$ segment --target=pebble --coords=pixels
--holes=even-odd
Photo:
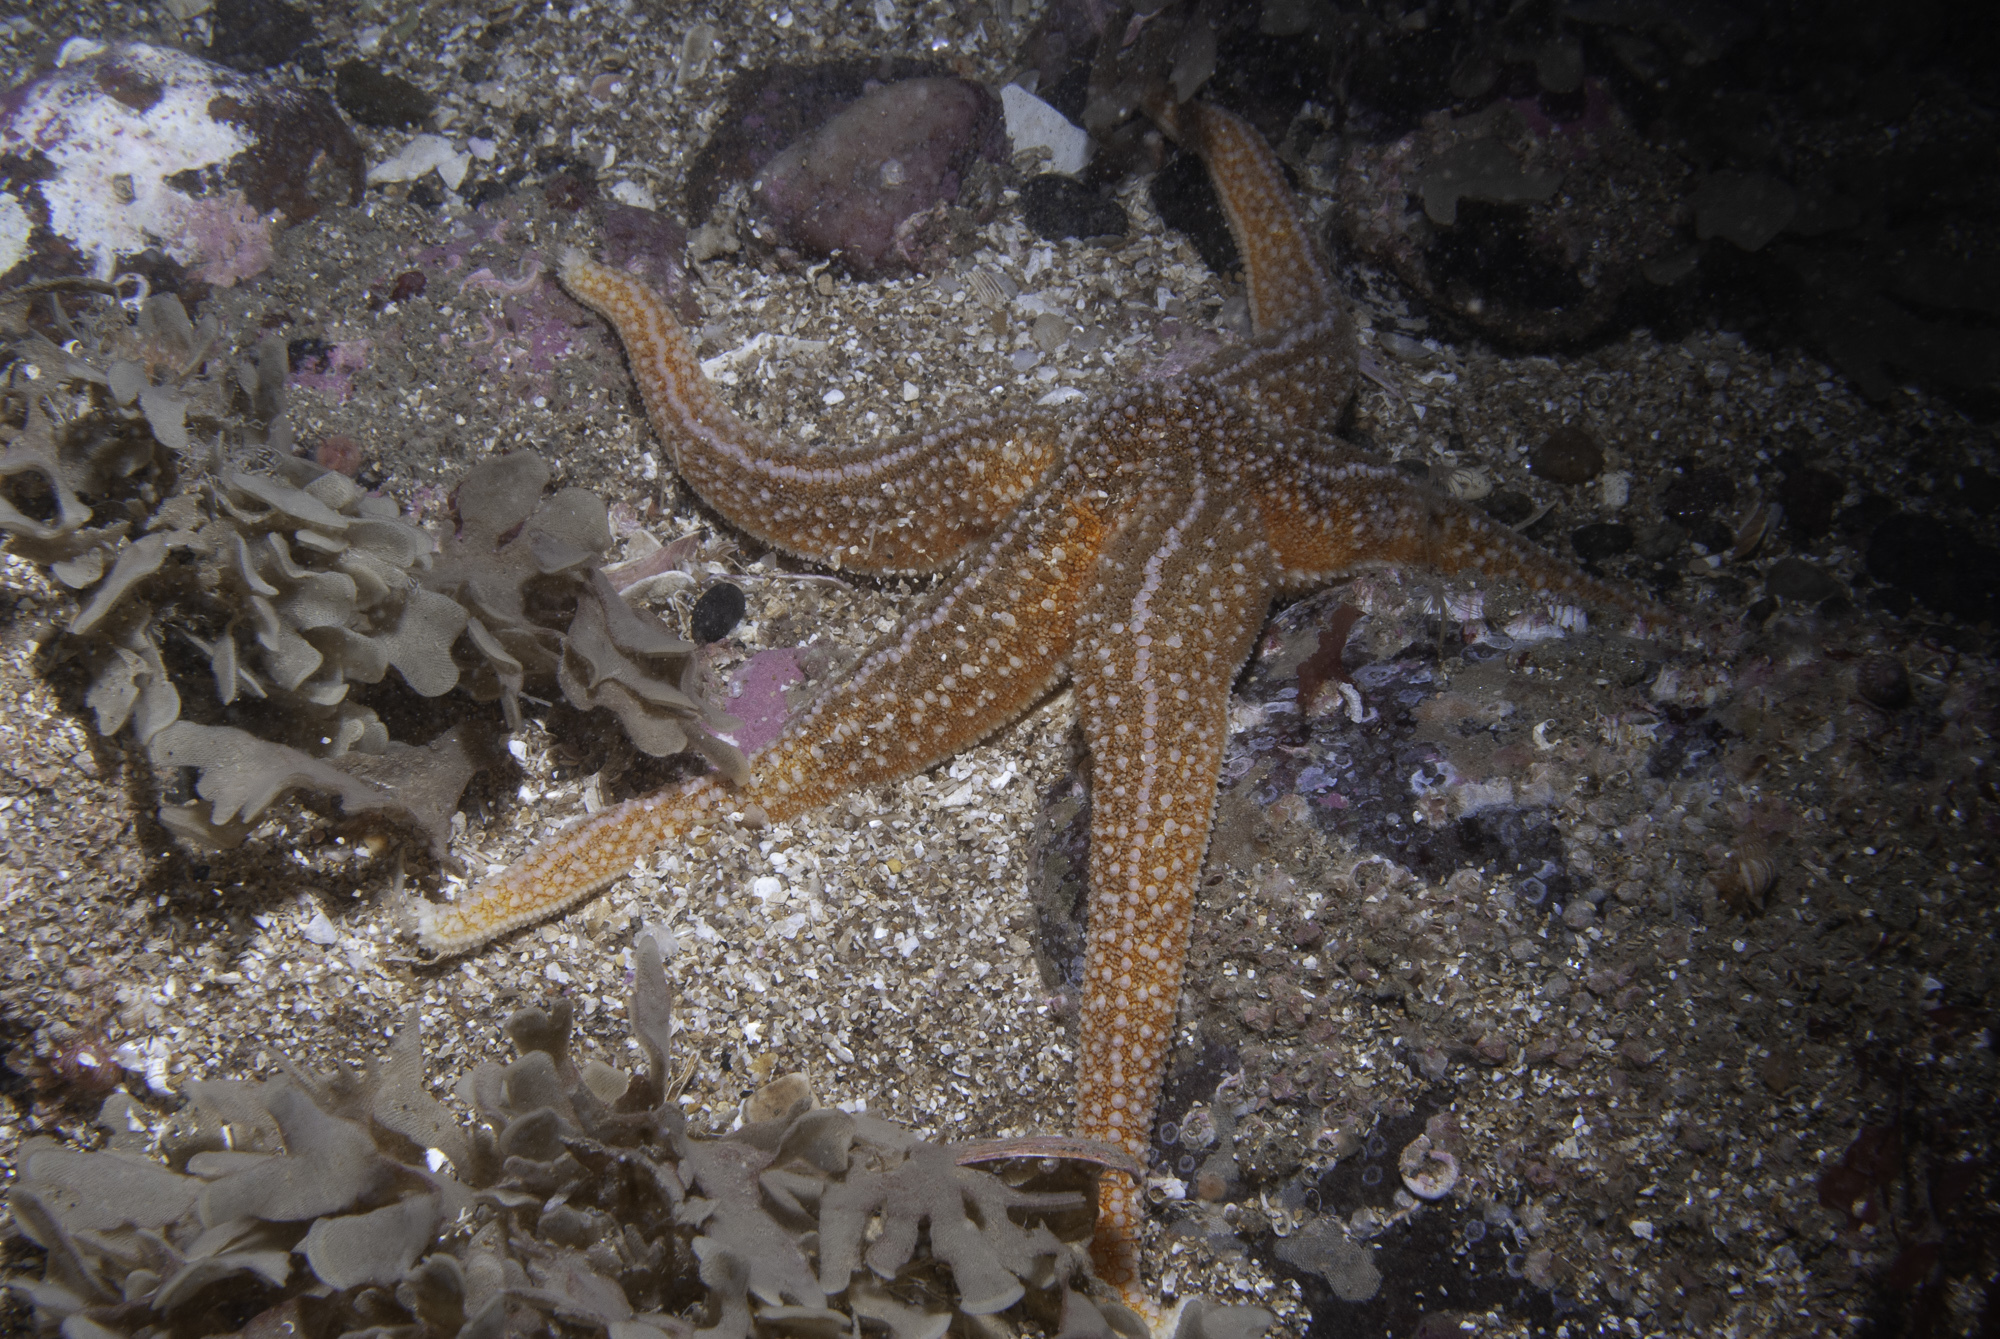
[[[1588,483],[1602,472],[1605,462],[1603,450],[1587,431],[1572,424],[1555,429],[1531,454],[1530,467],[1536,475],[1555,483],[1572,486]]]
[[[336,101],[351,118],[365,126],[388,129],[409,129],[425,123],[434,111],[434,98],[407,79],[385,72],[369,62],[350,60],[336,68],[334,90]]]
[[[719,582],[703,593],[696,603],[690,617],[690,634],[696,642],[704,645],[719,641],[733,631],[744,615],[746,603],[743,591],[731,582]]]
[[[1572,542],[1579,560],[1585,563],[1595,563],[1630,551],[1636,542],[1633,528],[1621,522],[1599,522],[1580,527],[1571,534]]]
[[[1024,221],[1039,238],[1052,241],[1073,238],[1125,237],[1130,224],[1122,205],[1070,177],[1050,173],[1033,177],[1023,186],[1021,201]]]
[[[1772,596],[1807,603],[1814,603],[1846,593],[1840,582],[1810,562],[1796,557],[1786,557],[1771,564],[1765,573],[1765,590]]]
[[[1235,274],[1241,267],[1240,256],[1222,208],[1212,188],[1205,168],[1195,154],[1177,153],[1153,176],[1148,195],[1162,222],[1186,236],[1210,270],[1219,275]]]

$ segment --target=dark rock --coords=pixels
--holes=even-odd
[[[1535,512],[1535,503],[1525,495],[1512,490],[1503,489],[1497,491],[1484,501],[1483,508],[1488,515],[1502,524],[1512,526],[1524,521]]]
[[[1787,522],[1797,534],[1807,539],[1819,539],[1832,529],[1835,513],[1847,487],[1838,476],[1810,467],[1789,468],[1776,497],[1784,509]]]
[[[1796,557],[1786,557],[1775,562],[1765,571],[1765,589],[1769,595],[1805,603],[1815,603],[1845,594],[1845,588],[1839,581],[1810,562]]]
[[[1530,463],[1534,474],[1556,483],[1573,486],[1590,482],[1600,474],[1604,465],[1604,453],[1596,440],[1585,430],[1572,424],[1555,429],[1531,454]]]
[[[1843,533],[1859,538],[1865,538],[1897,514],[1897,508],[1891,500],[1881,494],[1871,492],[1862,496],[1856,503],[1839,514],[1836,524]]]
[[[1880,653],[1867,656],[1855,667],[1856,690],[1865,700],[1886,711],[1895,711],[1908,704],[1912,696],[1910,679],[1906,668],[1897,657]]]
[[[1687,470],[1667,485],[1661,496],[1662,510],[1672,519],[1688,526],[1711,519],[1731,505],[1736,498],[1736,486],[1727,474],[1715,468],[1697,468]]]
[[[404,302],[423,295],[427,288],[427,277],[424,271],[416,268],[399,274],[392,286],[389,297],[390,302]]]
[[[248,74],[260,73],[291,59],[318,35],[309,13],[277,0],[219,0],[209,15],[213,33],[208,55],[219,63]]]
[[[510,193],[510,188],[505,181],[492,178],[479,178],[462,183],[459,192],[467,207],[475,210],[492,201],[503,198]]]
[[[1631,526],[1618,522],[1601,522],[1582,526],[1572,533],[1572,542],[1579,559],[1585,563],[1595,563],[1630,551],[1636,541]]]
[[[1176,153],[1154,176],[1149,187],[1149,197],[1164,224],[1184,234],[1195,247],[1205,264],[1218,275],[1231,275],[1241,268],[1240,256],[1225,215],[1203,164],[1194,154]]]
[[[2000,551],[1982,542],[1963,527],[1916,515],[1898,514],[1879,526],[1869,538],[1866,553],[1867,572],[1882,584],[1900,588],[1935,611],[1955,615],[1971,623],[2000,619]]]
[[[403,77],[385,72],[367,61],[350,60],[338,66],[335,75],[335,96],[341,108],[358,123],[375,128],[410,128],[426,123],[435,107],[432,96]]]
[[[1022,189],[1023,217],[1035,234],[1047,241],[1074,238],[1124,237],[1128,229],[1128,218],[1119,202],[1067,176],[1047,172],[1032,179]]]
[[[593,199],[596,193],[594,177],[587,169],[579,166],[558,171],[550,176],[544,186],[544,198],[550,208],[570,212],[581,209]]]
[[[1951,478],[1953,498],[1961,505],[1976,516],[1990,515],[2000,508],[2000,477],[1984,469],[1968,467],[1955,472]]]
[[[1642,556],[1653,562],[1665,562],[1673,558],[1689,540],[1688,530],[1670,521],[1664,521],[1656,525],[1646,527],[1638,534],[1637,541],[1638,550]]]
[[[706,590],[696,602],[690,618],[690,632],[696,643],[707,644],[721,640],[735,628],[744,615],[746,604],[742,590],[732,583],[720,582]]]

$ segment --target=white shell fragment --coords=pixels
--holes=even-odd
[[[1083,129],[1073,124],[1051,105],[1013,84],[1001,88],[1001,99],[1013,152],[1044,147],[1050,150],[1049,170],[1064,175],[1073,175],[1082,170],[1089,157],[1089,136]]]
[[[368,184],[413,181],[434,170],[447,186],[455,190],[464,179],[472,160],[471,153],[457,150],[442,135],[422,134],[413,137],[396,156],[370,167],[367,173]]]

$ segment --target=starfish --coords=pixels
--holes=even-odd
[[[950,572],[937,588],[791,721],[739,785],[710,775],[606,809],[559,834],[454,903],[425,907],[419,939],[438,954],[456,954],[578,903],[695,827],[734,817],[779,823],[854,789],[907,779],[985,738],[1066,680],[1074,686],[1092,771],[1088,930],[1077,1083],[1077,1133],[1144,1159],[1168,1053],[1226,736],[1230,687],[1275,599],[1378,564],[1511,578],[1552,596],[1647,613],[1643,603],[1550,557],[1505,528],[1389,469],[1343,458],[1325,431],[1356,377],[1353,331],[1275,156],[1246,121],[1206,104],[1185,104],[1169,126],[1206,161],[1245,261],[1253,334],[1245,351],[1184,377],[1109,396],[1066,422],[1035,414],[990,414],[870,450],[806,451],[740,421],[703,376],[688,339],[664,303],[638,281],[570,251],[560,263],[561,283],[615,327],[654,427],[684,480],[723,517],[760,541],[833,567],[868,573]],[[1098,1274],[1144,1315],[1159,1319],[1139,1280],[1139,1190],[1127,1176],[1103,1176],[1092,1252]]]

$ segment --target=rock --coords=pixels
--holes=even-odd
[[[1219,275],[1231,275],[1241,268],[1240,255],[1220,203],[1215,195],[1205,167],[1195,155],[1179,151],[1153,175],[1148,194],[1163,223],[1187,236],[1209,269]]]
[[[1572,533],[1572,542],[1579,560],[1588,565],[1630,551],[1636,542],[1631,526],[1617,522],[1601,522],[1580,527]]]
[[[335,96],[342,110],[360,124],[377,128],[408,129],[425,123],[433,113],[434,99],[422,89],[399,76],[383,72],[373,64],[359,60],[351,60],[341,64],[335,71]]]
[[[1069,177],[1048,173],[1031,178],[1022,188],[1023,217],[1032,231],[1045,240],[1076,238],[1124,237],[1130,224],[1120,203]]]
[[[1846,491],[1846,483],[1837,476],[1811,467],[1789,468],[1778,492],[1778,500],[1784,509],[1787,522],[1797,533],[1808,539],[1819,539],[1832,529],[1835,513]]]
[[[361,149],[326,96],[279,87],[171,49],[119,42],[38,75],[8,96],[0,123],[0,153],[21,164],[0,196],[0,269],[12,282],[81,272],[108,279],[148,251],[165,258],[151,268],[156,290],[182,277],[225,288],[267,269],[276,232],[331,205],[359,202],[363,167]]]
[[[1590,482],[1600,474],[1605,462],[1603,450],[1589,432],[1575,425],[1565,425],[1554,430],[1531,454],[1530,465],[1535,474],[1556,483],[1573,486]]]
[[[752,183],[753,198],[765,213],[780,243],[815,256],[839,255],[856,274],[867,275],[921,269],[935,260],[936,239],[925,226],[926,218],[941,219],[941,208],[957,201],[968,171],[978,159],[997,160],[1003,140],[1000,111],[993,97],[976,84],[954,77],[907,79],[874,88],[771,160]]]
[[[733,630],[744,616],[746,602],[742,590],[731,582],[720,582],[706,590],[695,604],[690,620],[690,632],[696,643],[707,644],[719,641]]]
[[[1709,176],[1695,192],[1691,202],[1694,207],[1697,237],[1704,241],[1719,235],[1745,251],[1757,251],[1767,244],[1789,224],[1798,211],[1797,193],[1787,184],[1760,172],[1720,171]]]
[[[1661,496],[1662,510],[1672,519],[1684,525],[1693,526],[1715,518],[1717,513],[1729,507],[1735,500],[1736,486],[1726,473],[1714,468],[1696,468],[1686,470],[1668,483]]]
[[[604,234],[605,264],[638,275],[673,308],[685,325],[697,329],[703,316],[691,285],[685,258],[689,249],[689,233],[676,219],[657,211],[611,200],[601,203]]]
[[[1555,169],[1528,169],[1514,152],[1498,139],[1480,138],[1462,141],[1430,160],[1418,186],[1426,214],[1438,225],[1455,225],[1461,199],[1500,204],[1547,201],[1561,186],[1563,173]]]
[[[1839,581],[1810,562],[1796,557],[1787,557],[1772,563],[1765,573],[1765,590],[1772,596],[1807,603],[1815,603],[1845,594],[1845,589]]]

